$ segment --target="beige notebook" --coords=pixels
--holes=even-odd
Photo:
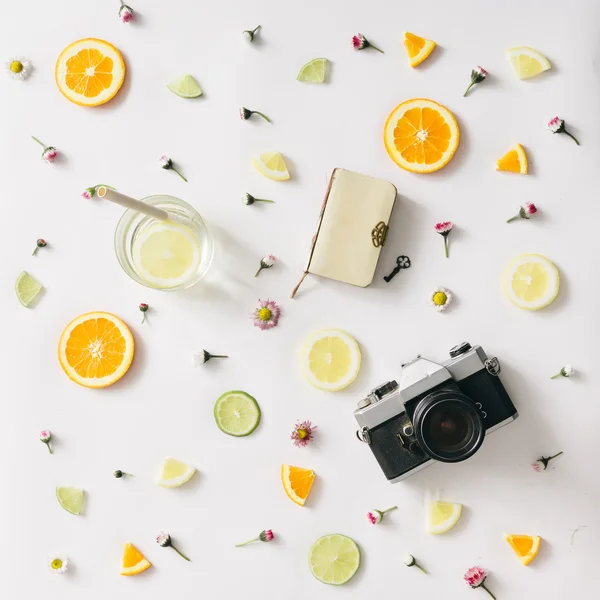
[[[314,237],[308,262],[301,282],[308,273],[344,282],[361,287],[368,287],[372,282],[381,250],[386,240],[389,221],[395,203],[397,192],[395,186],[388,182],[339,168],[334,170],[329,183],[324,203],[321,211],[317,233]],[[294,297],[300,283],[291,295]]]

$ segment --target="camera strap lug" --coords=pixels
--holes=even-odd
[[[491,357],[486,360],[484,364],[486,369],[490,375],[494,376],[498,376],[501,371],[501,367],[499,361],[496,357]]]
[[[370,445],[371,441],[369,430],[365,425],[361,429],[356,431],[356,435],[359,440],[360,441],[369,445]]]

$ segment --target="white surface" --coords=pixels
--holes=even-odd
[[[37,68],[29,82],[0,79],[3,230],[0,236],[3,392],[2,433],[0,441],[3,596],[14,598],[258,598],[275,599],[396,597],[456,600],[487,597],[463,584],[462,573],[475,563],[492,569],[488,585],[500,599],[594,597],[598,526],[598,353],[597,176],[600,152],[597,26],[600,8],[594,0],[506,0],[485,5],[475,0],[422,3],[372,1],[222,2],[135,0],[140,22],[132,27],[119,23],[117,1],[4,2],[0,11],[0,55],[24,54]],[[354,402],[377,383],[398,374],[400,362],[418,353],[441,360],[452,345],[466,339],[482,345],[502,360],[504,381],[522,415],[517,422],[492,435],[473,459],[456,466],[436,465],[396,486],[389,486],[367,448],[355,441]],[[105,182],[134,197],[166,192],[191,202],[211,224],[218,239],[217,258],[209,279],[189,292],[174,294],[144,289],[126,278],[113,255],[112,235],[121,211],[108,203],[80,199],[84,187]],[[391,180],[401,192],[374,286],[365,290],[308,278],[294,302],[287,298],[303,267],[329,173],[336,165]],[[68,381],[55,359],[58,336],[69,319],[92,309],[112,311],[129,321],[137,341],[136,359],[127,377],[111,389],[92,392]],[[386,155],[380,136],[386,116],[400,101],[422,95],[446,104],[459,119],[463,139],[456,157],[444,171],[424,177],[400,171]],[[123,91],[104,108],[86,109],[70,104],[58,93],[53,76],[54,61],[65,45],[86,35],[108,39],[125,53],[128,71]],[[301,377],[297,352],[305,335],[325,325],[352,332],[363,348],[363,370],[349,390],[332,395],[312,389]],[[504,266],[518,253],[541,252],[556,262],[564,282],[557,302],[540,313],[521,312],[502,296],[499,280]],[[358,541],[364,557],[360,573],[340,590],[322,585],[311,577],[305,558],[312,541],[329,532],[343,532]],[[228,438],[217,429],[211,413],[215,398],[232,387],[249,391],[264,410],[260,428],[248,439]],[[437,539],[423,533],[422,497],[431,489],[467,506],[457,530]],[[527,43],[547,54],[555,69],[531,82],[518,82],[504,58],[506,48]],[[282,461],[314,468],[318,478],[306,509],[285,498],[278,476]],[[153,484],[159,462],[169,454],[197,466],[199,473],[183,488],[169,491]],[[275,148],[285,152],[293,181],[273,184],[252,169],[250,155]],[[505,531],[543,535],[543,551],[531,568],[523,568],[501,538]],[[428,36],[441,44],[425,65],[409,70],[400,37],[404,28]],[[24,310],[13,295],[13,281],[24,268],[48,289],[35,310]],[[494,161],[518,141],[526,146],[533,173],[528,177],[494,172]],[[89,495],[85,517],[75,517],[60,509],[54,497],[55,484],[83,485]],[[144,575],[129,579],[118,576],[123,543],[134,542],[156,566]],[[284,311],[278,328],[262,333],[248,319],[258,297],[276,298]],[[301,64],[319,55],[332,60],[328,85],[310,86],[294,81]],[[185,101],[167,91],[166,82],[187,71],[196,76],[206,94],[196,101]],[[319,434],[310,449],[295,449],[288,437],[296,418],[317,422]],[[457,295],[453,308],[440,316],[427,305],[428,292],[441,284]],[[72,556],[72,570],[63,579],[46,572],[45,557],[54,548]],[[50,166],[42,163],[32,134],[64,151],[66,161]],[[432,225],[443,218],[455,221],[449,261]],[[583,145],[545,131],[545,120],[558,113]],[[526,199],[538,203],[541,211],[530,222],[504,223]],[[387,52],[352,52],[349,38],[359,30]],[[154,543],[158,529],[169,531],[192,564]],[[234,550],[233,545],[265,529],[273,528],[278,541]],[[205,348],[233,358],[193,369],[193,352]],[[397,254],[409,254],[414,266],[387,284],[380,278],[393,268]],[[529,462],[562,449],[566,453],[544,474],[533,473]],[[463,99],[471,68],[480,63],[491,77]],[[242,105],[265,112],[275,123],[241,122],[236,111]],[[366,520],[367,509],[401,507],[374,529]],[[401,565],[404,552],[412,552],[432,572],[429,577]],[[172,156],[190,183],[158,167],[161,153]],[[552,381],[548,378],[566,362],[577,367],[577,378]],[[260,257],[272,251],[279,264],[253,279]],[[278,200],[276,205],[245,207],[244,192]],[[56,433],[53,457],[36,437],[43,427]],[[245,45],[240,31],[262,24],[259,44]],[[139,302],[150,303],[149,324],[140,325]],[[47,238],[49,247],[30,258],[37,237]],[[136,478],[115,481],[111,474],[118,467]]]

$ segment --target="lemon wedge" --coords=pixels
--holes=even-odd
[[[182,462],[171,457],[164,458],[164,460],[157,484],[163,487],[170,488],[178,487],[189,481],[196,471],[194,467],[189,466]]]
[[[507,58],[511,63],[516,75],[521,79],[528,79],[552,68],[550,61],[544,55],[532,48],[524,46],[511,48],[507,52]]]
[[[550,304],[558,295],[560,284],[559,272],[555,265],[547,258],[538,254],[523,254],[514,259],[506,269],[503,278],[503,288],[504,292],[511,302],[520,308],[527,310],[538,310]]]
[[[288,171],[287,166],[283,157],[280,152],[267,152],[261,154],[257,157],[252,157],[252,163],[259,172],[266,177],[274,181],[283,181],[291,179]]]
[[[437,535],[445,533],[454,527],[459,520],[462,514],[463,504],[446,502],[440,500],[429,503],[428,510],[426,517],[426,532]]]
[[[323,329],[310,335],[303,346],[302,353],[302,365],[304,376],[313,386],[326,391],[338,391],[345,388],[353,382],[358,374],[361,364],[361,353],[358,343],[348,334],[338,329]]]

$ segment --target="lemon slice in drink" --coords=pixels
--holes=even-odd
[[[287,166],[283,157],[280,152],[267,152],[261,154],[257,157],[252,157],[252,163],[260,173],[269,179],[276,181],[283,181],[291,179],[288,171]]]
[[[303,82],[318,83],[322,83],[325,81],[327,62],[328,62],[326,58],[316,58],[305,64],[301,69],[297,77],[297,80]]]
[[[197,81],[188,73],[177,78],[168,84],[167,85],[168,89],[175,94],[183,98],[196,98],[202,95],[203,93]]]
[[[353,382],[358,374],[361,364],[361,351],[355,339],[345,332],[335,329],[323,329],[310,335],[304,345],[302,352],[302,365],[304,376],[314,386],[325,391],[338,391],[345,388]]]
[[[360,551],[355,542],[349,537],[339,534],[332,534],[321,537],[314,543],[309,552],[309,567],[314,577],[323,583],[334,585],[342,585],[348,582],[356,573],[360,565]]]
[[[168,457],[164,459],[157,484],[162,487],[171,488],[179,487],[189,481],[196,471],[196,469],[172,457]]]
[[[32,277],[27,272],[23,271],[18,277],[15,284],[15,290],[18,300],[23,306],[28,308],[43,289],[43,286]]]
[[[169,221],[155,223],[148,226],[139,233],[134,240],[132,252],[134,263],[140,277],[145,280],[152,287],[164,289],[175,287],[184,283],[196,274],[201,260],[201,250],[199,240],[188,227]]]
[[[511,63],[516,75],[521,79],[525,79],[533,77],[552,68],[550,61],[542,54],[533,48],[523,46],[511,48],[507,52],[507,58]]]
[[[219,428],[225,433],[232,436],[239,437],[250,435],[256,428],[260,422],[261,412],[256,400],[246,392],[235,390],[224,393],[218,398],[215,404],[214,411],[214,417]]]
[[[454,527],[459,520],[462,514],[462,504],[439,501],[429,503],[428,510],[426,517],[426,531],[431,534],[441,534],[445,533]]]
[[[83,510],[84,504],[84,490],[79,488],[67,486],[56,486],[56,497],[61,506],[67,511],[75,515],[80,515]]]
[[[505,271],[503,278],[503,288],[504,292],[511,302],[520,308],[527,310],[538,310],[550,304],[558,295],[560,284],[559,272],[555,265],[547,258],[538,254],[524,254],[519,256],[511,262]]]

